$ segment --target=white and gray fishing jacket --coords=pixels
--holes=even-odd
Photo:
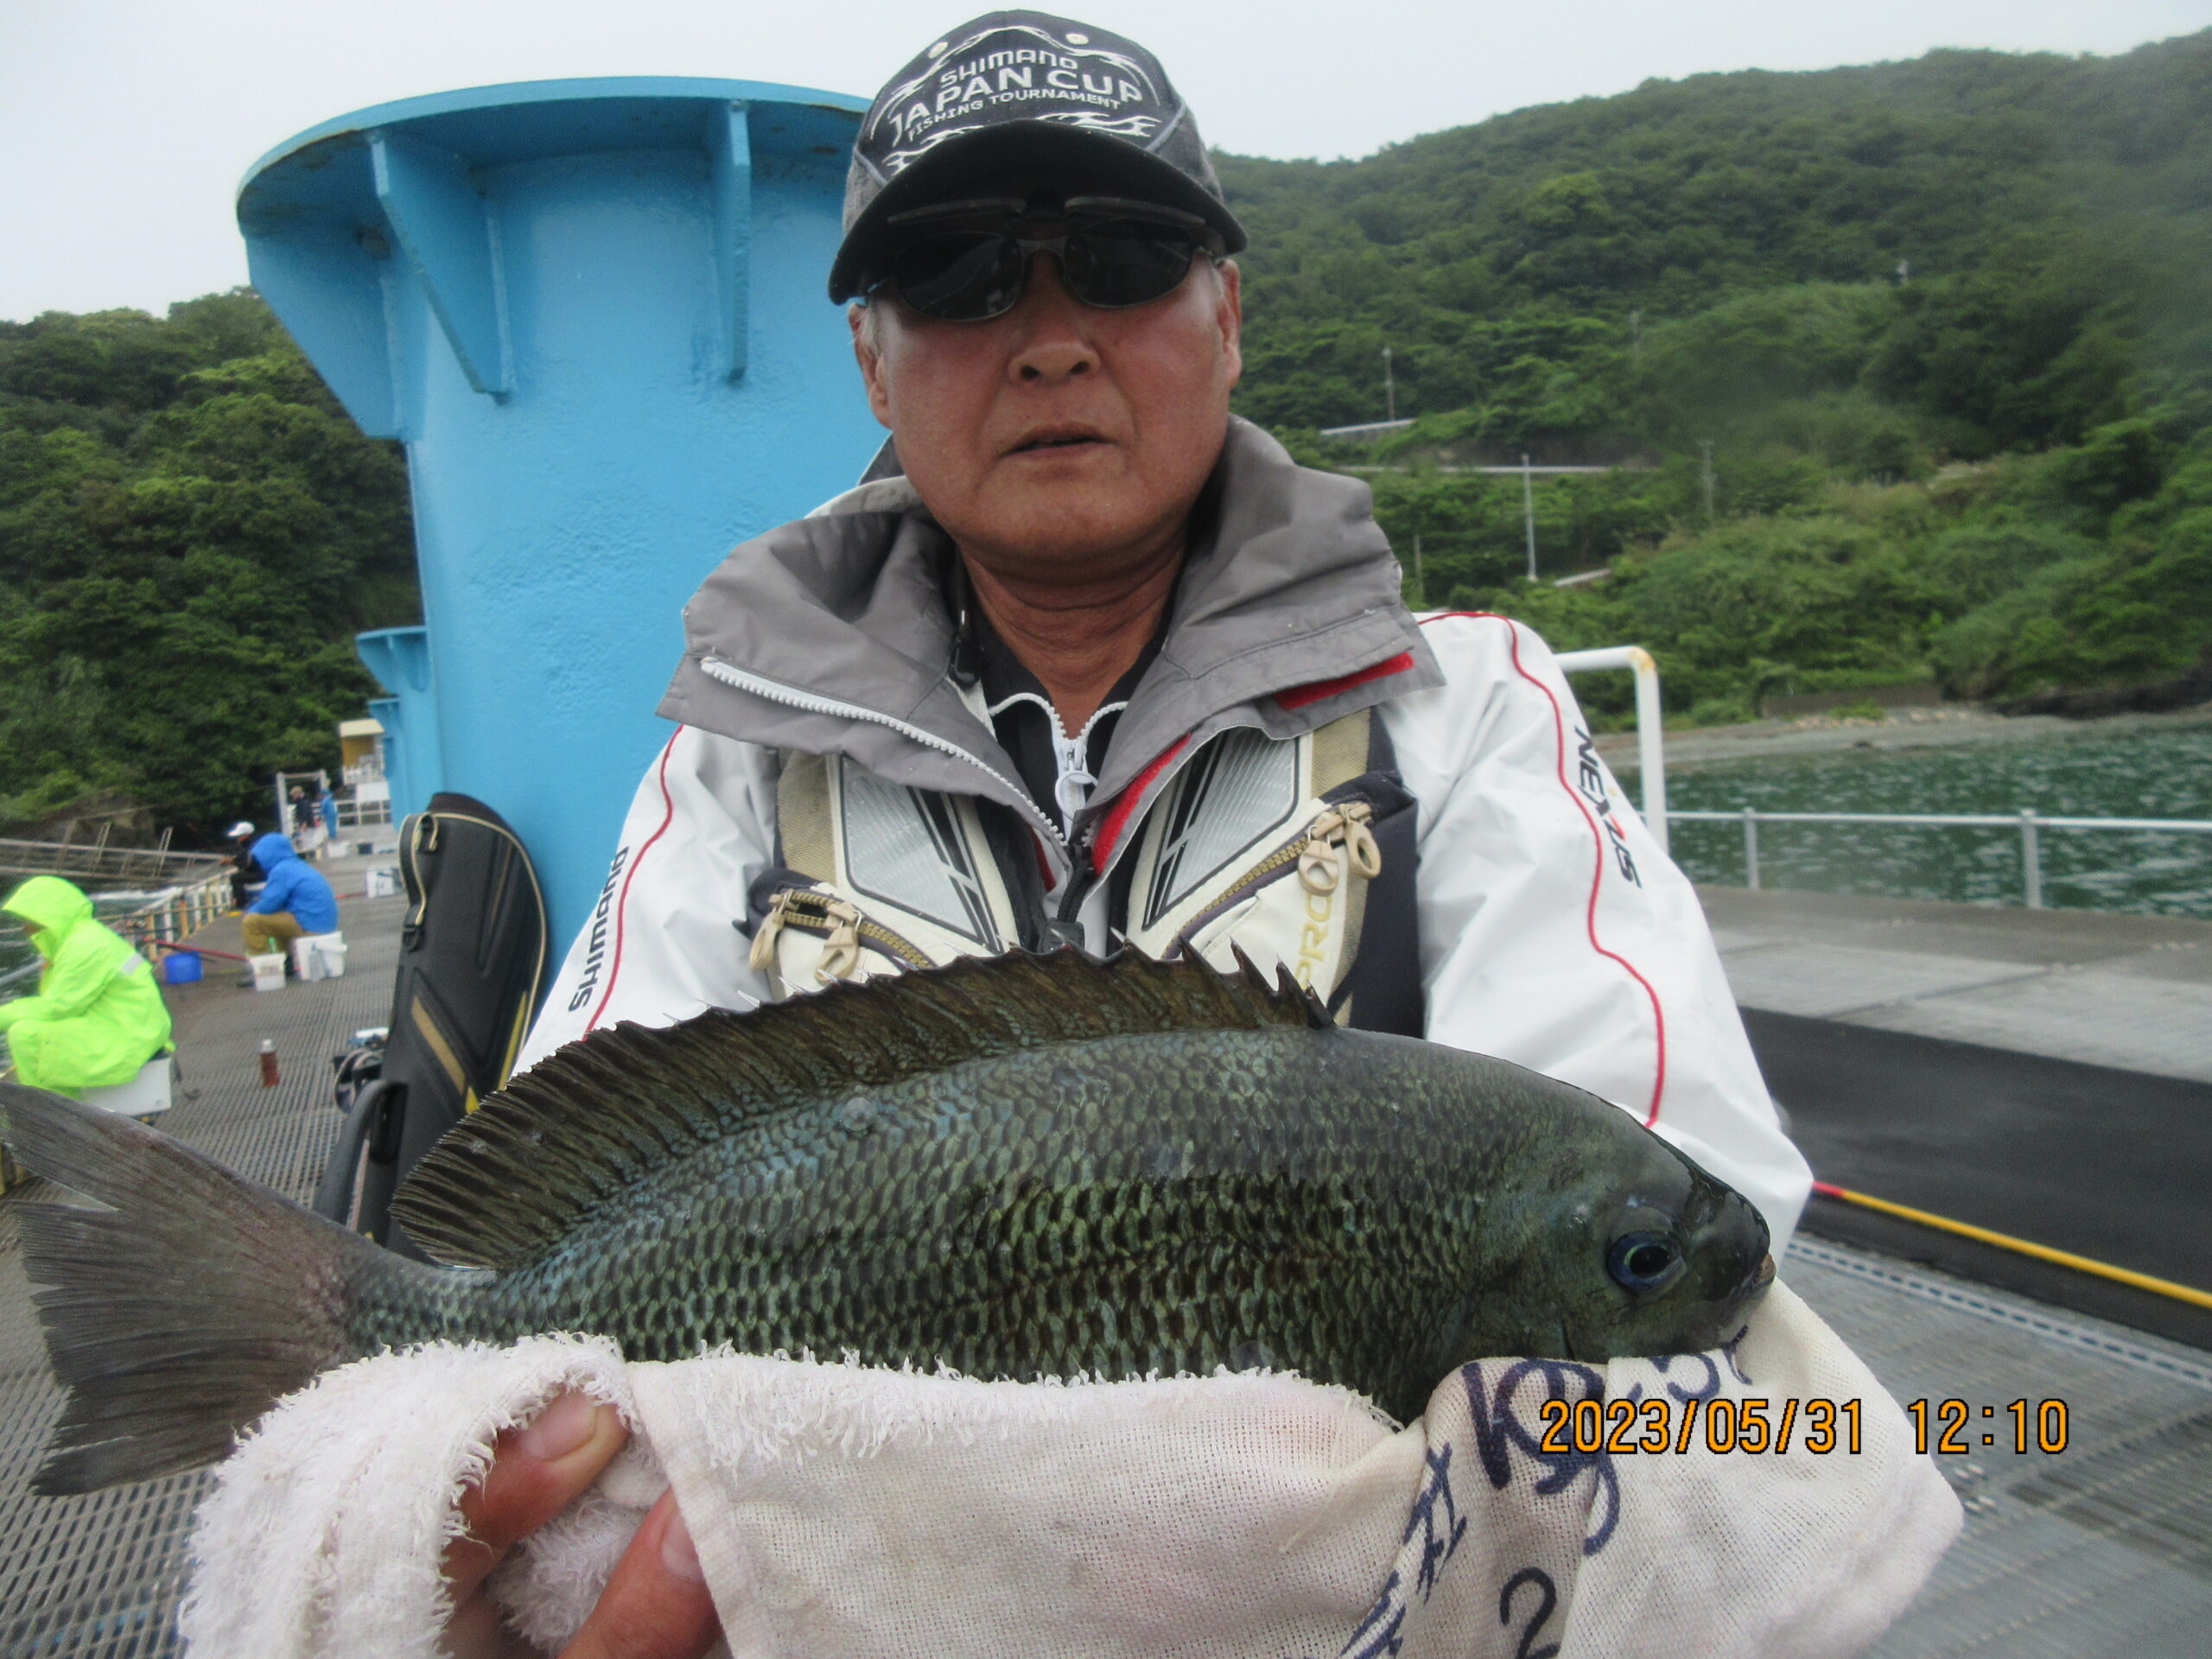
[[[1607,1097],[1751,1198],[1785,1241],[1808,1192],[1808,1169],[1777,1122],[1693,888],[1649,836],[1603,762],[1552,654],[1526,626],[1486,613],[1410,614],[1363,483],[1297,467],[1264,432],[1235,421],[1156,655],[1129,696],[1096,779],[1043,810],[998,740],[973,677],[952,673],[955,623],[945,597],[949,543],[902,478],[872,482],[733,551],[686,607],[686,652],[659,710],[678,724],[638,790],[594,914],[579,934],[519,1058],[523,1065],[617,1020],[664,1026],[709,1007],[743,1008],[827,982],[1023,947],[1192,950],[1226,968],[1239,950],[1269,972],[1284,964],[1352,1025],[1414,1034],[1517,1062]]]

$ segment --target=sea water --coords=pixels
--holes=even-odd
[[[2048,816],[2212,819],[2212,724],[2178,730],[2103,734],[2092,726],[2077,736],[1886,753],[1854,752],[1736,762],[1669,772],[1669,804],[1680,810],[2013,814],[2026,807]],[[2018,829],[1760,823],[1761,882],[1770,887],[2015,905],[2024,900],[2020,836]],[[2046,905],[2212,918],[2212,834],[2066,831],[2044,828],[2040,839]],[[1695,881],[1736,886],[1745,882],[1742,830],[1734,823],[1675,823],[1672,853]],[[30,990],[35,952],[10,918],[0,922],[0,1001]],[[100,893],[95,907],[103,915],[140,907],[150,894]]]
[[[2013,815],[2026,808],[2046,816],[2212,819],[2212,725],[2175,730],[2101,734],[2092,727],[2076,736],[1888,753],[1855,752],[1737,762],[1669,773],[1669,805],[1679,810]],[[1770,887],[2010,905],[2024,903],[2021,835],[2018,829],[1759,823],[1761,884]],[[2212,918],[2212,834],[2063,830],[2044,827],[2039,836],[2046,906]],[[1699,882],[1744,886],[1746,868],[1740,823],[1675,823],[1671,851]]]

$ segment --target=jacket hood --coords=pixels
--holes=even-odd
[[[263,835],[253,843],[251,852],[253,858],[265,874],[274,873],[278,864],[298,856],[296,850],[288,837],[281,833],[270,832]]]
[[[59,939],[94,913],[92,899],[71,883],[59,877],[41,875],[29,878],[14,891],[0,908],[24,920],[34,932],[50,932]]]
[[[1017,770],[947,674],[954,628],[942,594],[951,544],[903,477],[863,485],[811,515],[740,545],[686,606],[686,653],[660,707],[664,716],[732,738],[809,753],[842,753],[890,781],[925,788],[996,795],[1036,818],[1039,813],[1013,779]],[[1290,736],[1387,697],[1440,684],[1443,677],[1401,596],[1401,575],[1362,481],[1298,467],[1268,434],[1234,418],[1208,495],[1213,509],[1187,554],[1161,650],[1135,692],[1092,798],[1103,807],[1179,739],[1239,723]],[[1402,659],[1385,680],[1360,680],[1360,671]],[[973,760],[996,774],[1002,787],[981,787]]]

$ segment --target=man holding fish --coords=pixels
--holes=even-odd
[[[1768,1101],[1694,893],[1619,797],[1550,653],[1529,630],[1494,616],[1411,617],[1363,484],[1304,470],[1228,407],[1240,370],[1239,223],[1224,200],[1190,113],[1149,52],[1106,31],[1033,13],[995,13],[940,35],[879,94],[856,142],[830,292],[849,311],[870,406],[893,435],[868,482],[808,518],[739,547],[687,607],[687,651],[662,709],[680,725],[641,784],[594,922],[577,938],[523,1059],[624,1019],[656,1026],[869,975],[1059,942],[1287,966],[1350,1026],[1415,1035],[1516,1061],[1610,1099],[1753,1201],[1782,1244],[1809,1179]],[[467,1620],[486,1629],[482,1576],[507,1547],[588,1484],[624,1439],[610,1412],[570,1395],[505,1443],[487,1481],[463,1502],[475,1535],[450,1558]],[[657,1512],[609,1592],[582,1652],[696,1654],[712,1615],[674,1515]]]
[[[57,1370],[73,1389],[38,1490],[72,1493],[214,1461],[276,1402],[353,1359],[417,1344],[594,1332],[632,1362],[807,1351],[1016,1380],[1292,1370],[1409,1420],[1458,1366],[1499,1354],[1581,1363],[1719,1347],[1766,1292],[1808,1183],[1764,1090],[1693,890],[1626,808],[1542,642],[1497,616],[1412,617],[1363,484],[1304,468],[1228,407],[1240,370],[1239,226],[1180,98],[1143,48],[1084,24],[995,13],[937,39],[879,95],[856,139],[830,297],[848,302],[858,367],[891,442],[855,491],[734,550],[686,608],[687,647],[662,708],[678,726],[642,783],[596,913],[572,947],[506,1096],[486,1103],[417,1166],[393,1213],[440,1266],[404,1260],[234,1179],[164,1138],[22,1090],[1,1099],[32,1166],[108,1209],[32,1208],[21,1223]],[[485,1586],[494,1567],[591,1485],[627,1439],[612,1408],[572,1391],[500,1437],[444,1559],[451,1653],[522,1653]],[[565,1652],[589,1659],[696,1659],[720,1632],[704,1571],[671,1495],[660,1498]]]

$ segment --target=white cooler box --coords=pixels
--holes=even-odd
[[[84,1090],[82,1098],[86,1105],[126,1116],[143,1118],[166,1111],[171,1105],[171,1057],[165,1053],[156,1057],[143,1066],[135,1078],[120,1084]]]

